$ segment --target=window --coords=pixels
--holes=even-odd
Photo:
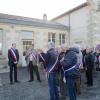
[[[64,34],[59,34],[59,44],[62,45],[60,44],[65,44],[66,40],[65,42],[66,35]]]
[[[48,42],[54,42],[55,44],[56,40],[56,34],[54,33],[49,33],[48,36]]]
[[[0,28],[0,55],[2,55],[2,45],[3,43],[2,44],[3,40],[2,42],[3,38],[3,32]]]
[[[23,56],[25,56],[25,54],[28,48],[32,45],[34,45],[34,32],[32,31],[23,30],[21,34],[22,41],[23,49]]]
[[[25,54],[28,48],[32,45],[34,45],[34,41],[30,39],[31,40],[26,40],[26,39],[22,41],[23,43],[23,56],[25,56]]]

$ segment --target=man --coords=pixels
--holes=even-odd
[[[83,64],[82,59],[83,61],[83,56],[81,50],[80,49],[80,45],[76,44],[75,43],[74,48],[76,48],[77,52],[76,54],[77,58],[77,64],[81,65],[79,66],[80,68],[79,67],[80,71],[80,76],[83,69]],[[79,96],[81,93],[81,76],[77,78],[76,81],[76,90],[78,91],[76,91]]]
[[[92,53],[90,48],[87,48],[86,50],[86,54],[84,58],[85,62],[85,68],[87,81],[87,86],[93,86],[93,74],[92,76],[93,72],[94,62],[94,57]]]
[[[40,77],[40,75],[38,69],[38,65],[39,59],[37,51],[34,49],[33,50],[33,46],[30,46],[29,49],[26,54],[27,61],[30,73],[30,78],[29,82],[35,81],[34,80],[34,71],[36,73],[37,79],[40,83],[41,82]]]
[[[17,49],[16,48],[16,43],[13,43],[12,46],[8,51],[8,56],[9,62],[8,63],[10,67],[10,84],[13,84],[13,70],[14,72],[14,80],[17,84],[19,81],[17,79],[17,66],[19,59],[19,53]]]
[[[47,76],[49,88],[50,96],[50,100],[59,100],[59,94],[57,85],[57,81],[56,81],[58,76],[56,71],[55,68],[58,61],[57,53],[55,49],[54,43],[53,42],[49,42],[48,45],[48,49],[50,50],[47,51],[46,58],[46,66]]]
[[[45,59],[46,55],[41,48],[39,51],[40,52],[39,55],[39,60],[40,64],[45,68],[43,69],[46,69],[46,65],[44,64],[46,64]]]
[[[77,67],[77,60],[76,51],[77,53],[76,49],[72,48],[68,49],[68,47],[66,47],[64,51],[66,52],[65,55],[60,61],[61,64],[63,69],[66,81],[66,83],[68,87],[69,96],[70,100],[76,100],[77,99],[76,96],[76,88],[75,83],[78,76],[79,78],[79,71],[77,69],[78,65]]]
[[[66,89],[66,83],[64,81],[64,73],[61,67],[62,67],[59,62],[59,70],[60,68],[59,73],[59,83],[60,89],[61,99],[66,99],[67,92]],[[59,57],[59,61],[65,56],[65,52],[66,52],[65,48],[66,46],[64,44],[62,45],[61,46],[57,48],[57,50]]]

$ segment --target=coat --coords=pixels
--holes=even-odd
[[[32,54],[36,57],[34,59],[34,56],[32,61],[33,65],[38,65],[39,63],[39,56],[36,50],[32,49],[34,50],[28,50],[26,53],[26,57],[25,57],[27,65],[28,65],[30,61],[30,57]]]
[[[14,64],[15,61],[16,63],[16,60],[13,55],[11,49],[9,49],[8,52],[8,61],[9,59],[8,64],[10,65]],[[19,53],[17,49],[14,50],[12,49],[14,52],[16,56],[17,60],[18,63],[19,60]]]
[[[63,58],[60,62],[63,67],[65,71],[66,70],[70,68],[76,64],[77,64],[77,58],[76,53],[79,52],[75,49],[74,48],[70,48],[65,54],[64,58]]]
[[[57,55],[58,57],[57,53],[54,48],[52,48],[48,50],[46,56],[46,68],[47,72],[51,67],[52,69],[52,67],[55,63],[57,59]],[[53,72],[55,72],[54,70]]]
[[[89,53],[85,55],[84,60],[85,67],[89,69],[92,69],[94,65],[94,57],[92,53]]]

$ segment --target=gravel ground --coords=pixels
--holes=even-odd
[[[36,79],[36,77],[34,81],[35,82],[27,82],[29,79],[29,74],[27,68],[20,68],[22,69],[18,69],[18,78],[20,81],[20,83],[15,83],[14,85],[10,85],[9,82],[9,73],[4,73],[0,74],[0,79],[2,82],[3,86],[0,86],[0,100],[49,100],[49,94],[48,90],[47,81],[45,81],[45,79],[43,71],[40,71],[42,81],[40,84]],[[85,81],[84,74],[83,72],[82,79],[82,93],[79,97],[78,95],[78,100],[100,100],[100,72],[96,72],[94,75],[94,86],[92,87],[88,87],[84,84],[83,84]],[[67,98],[66,100],[68,100]]]

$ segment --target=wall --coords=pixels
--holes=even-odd
[[[56,33],[56,41],[57,39],[56,44],[57,47],[59,44],[59,34],[61,33],[65,33],[66,35],[66,42],[68,42],[68,38],[67,34],[68,34],[67,30],[52,29],[48,28],[41,28],[29,26],[14,25],[8,24],[4,24],[0,23],[0,29],[3,29],[3,55],[7,60],[7,54],[8,50],[11,46],[11,45],[14,41],[17,45],[18,51],[19,49],[20,57],[20,64],[22,64],[23,56],[23,52],[22,54],[23,50],[22,43],[22,39],[21,35],[23,30],[30,31],[32,31],[34,35],[33,36],[34,42],[34,46],[36,49],[41,48],[43,48],[45,50],[47,49],[48,39],[48,32],[51,32]]]
[[[79,43],[79,44],[83,46],[81,47],[87,47],[85,46],[89,45],[88,36],[88,24],[89,16],[88,18],[89,14],[89,10],[87,6],[82,8],[81,8],[73,12],[71,12],[71,13],[64,16],[56,20],[55,21],[62,24],[67,25],[65,26],[70,26],[70,41],[71,45],[76,44],[74,43]]]

